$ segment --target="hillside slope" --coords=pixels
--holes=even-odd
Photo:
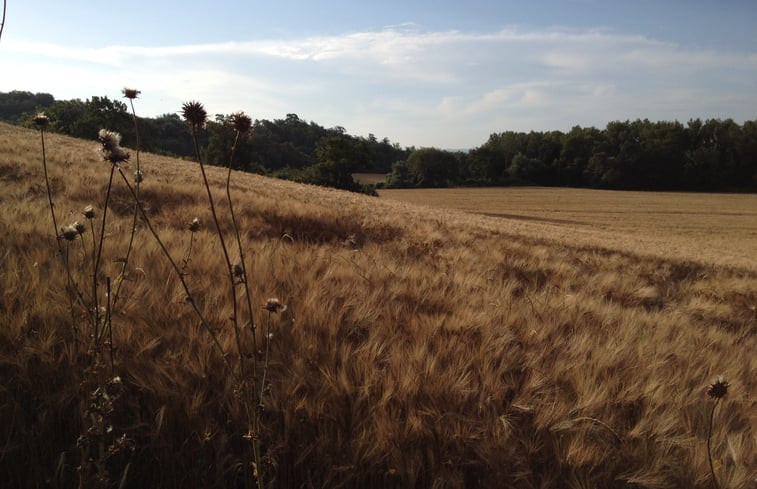
[[[235,172],[231,187],[251,277],[260,345],[270,339],[270,369],[259,438],[265,457],[262,473],[273,487],[712,487],[706,440],[714,402],[705,392],[717,374],[731,384],[714,414],[712,461],[721,487],[752,488],[757,467],[757,397],[754,353],[757,349],[757,271],[748,267],[719,267],[691,260],[639,254],[598,240],[550,234],[546,226],[433,209]],[[223,358],[195,317],[174,272],[140,218],[119,305],[112,312],[113,371],[123,383],[108,419],[129,445],[107,460],[111,480],[118,482],[128,466],[124,487],[225,487],[234,482],[251,485],[250,452],[244,419],[245,401],[224,361],[236,365],[230,306],[224,285],[227,274],[196,163],[142,154],[142,193],[151,220],[177,262],[187,261],[184,277],[227,354]],[[0,470],[0,477],[12,487],[76,487],[81,445],[87,360],[85,331],[71,329],[83,312],[67,299],[67,275],[53,235],[37,132],[0,124],[0,325]],[[87,204],[102,212],[110,167],[98,157],[94,143],[46,134],[47,162],[56,212],[64,225],[79,220]],[[133,202],[122,182],[114,181],[101,275],[118,282],[132,222]],[[64,248],[75,277],[86,282],[91,239],[84,233]],[[209,168],[208,173],[224,216],[223,168]],[[289,306],[281,315],[268,314],[261,307],[273,296]],[[186,227],[196,217],[203,225],[193,236]],[[246,339],[246,356],[257,355]]]

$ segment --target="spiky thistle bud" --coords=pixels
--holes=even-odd
[[[125,98],[132,99],[132,100],[138,98],[138,97],[141,92],[141,91],[131,88],[123,87],[122,92]]]
[[[239,278],[243,276],[244,272],[243,267],[239,264],[235,264],[232,268],[232,272],[234,276]]]
[[[49,119],[44,112],[39,112],[41,113],[37,113],[33,118],[32,121],[38,128],[43,129],[47,127],[49,123]]]
[[[251,118],[242,112],[231,114],[230,121],[235,130],[236,131],[241,134],[245,134],[249,132],[252,126],[252,122]]]
[[[201,127],[205,125],[207,118],[207,113],[202,104],[196,101],[191,101],[183,104],[182,107],[182,114],[187,124],[194,128]]]
[[[714,399],[721,399],[725,397],[728,390],[729,384],[726,380],[719,376],[718,376],[715,382],[710,385],[707,391],[708,396]]]

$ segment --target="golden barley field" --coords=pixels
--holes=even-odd
[[[521,224],[519,230],[563,241],[593,243],[637,253],[704,262],[717,265],[757,268],[757,194],[724,194],[612,191],[581,189],[516,187],[512,188],[429,189],[392,189],[380,190],[381,197],[430,207],[462,210],[473,214],[501,218],[510,226]]]
[[[93,239],[99,232],[110,168],[97,154],[95,143],[45,133],[47,167],[55,211],[62,226],[79,220],[86,228],[57,250],[44,177],[39,132],[0,124],[0,477],[5,487],[79,487],[82,471],[97,469],[102,487],[254,487],[254,469],[267,487],[568,488],[753,488],[757,482],[757,280],[753,196],[666,195],[535,189],[430,192],[384,192],[377,198],[239,173],[232,174],[231,189],[253,297],[255,334],[234,329],[224,265],[197,164],[143,153],[141,195],[152,226],[178,264],[194,299],[190,300],[142,217],[137,220],[134,253],[123,267],[135,205],[123,180],[113,181],[97,283],[123,284],[118,301],[107,314],[112,320],[107,362],[98,369],[118,378],[118,394],[110,393],[107,413],[92,409],[91,366],[85,323]],[[245,418],[249,400],[233,374],[239,363],[262,356],[253,343],[270,347],[259,412],[263,428],[250,433]],[[223,168],[207,168],[220,216],[227,216]],[[263,307],[274,296],[289,307],[273,315]],[[251,439],[259,443],[263,463],[253,469]],[[209,320],[209,330],[200,326],[193,305]],[[88,204],[97,212],[91,221],[81,215]],[[222,234],[231,235],[230,220],[221,218]],[[186,228],[195,217],[202,225],[194,234]],[[123,166],[126,175],[134,173],[133,160]],[[81,298],[67,293],[81,284]],[[239,354],[235,334],[243,334]],[[721,375],[717,390],[707,389]]]

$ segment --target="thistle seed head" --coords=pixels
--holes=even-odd
[[[207,113],[202,104],[196,101],[191,101],[183,104],[182,107],[182,115],[188,125],[192,127],[202,127],[205,125],[207,118]]]
[[[251,118],[242,112],[231,114],[230,120],[232,125],[237,132],[241,134],[245,134],[249,132],[252,126],[252,122]]]
[[[121,135],[117,132],[107,130],[103,128],[98,133],[98,138],[99,142],[103,145],[103,148],[110,151],[120,146],[121,139]]]
[[[131,88],[123,87],[122,92],[125,98],[132,99],[132,100],[138,98],[138,97],[141,92],[141,91]]]
[[[710,385],[707,391],[708,396],[714,399],[721,399],[725,397],[728,391],[729,383],[719,375],[714,383],[710,384]]]
[[[76,228],[72,225],[67,225],[69,226],[66,226],[61,229],[61,233],[62,237],[68,241],[73,241],[78,235],[79,234]]]
[[[89,205],[85,207],[83,214],[85,218],[89,219],[93,219],[95,216],[95,211],[93,205]]]
[[[189,230],[194,233],[198,231],[200,227],[200,222],[198,218],[194,218],[188,227]]]
[[[272,313],[282,312],[286,310],[286,306],[282,304],[278,298],[271,298],[267,300],[264,309]]]
[[[141,183],[143,180],[143,172],[140,170],[136,170],[134,173],[134,178],[136,183]]]
[[[32,121],[38,128],[43,129],[47,127],[49,123],[49,119],[44,112],[39,112],[41,113],[37,113],[33,118]]]
[[[124,162],[128,160],[130,156],[120,145],[121,135],[117,132],[101,129],[98,134],[98,139],[102,146],[100,153],[103,159],[113,164],[116,164]]]
[[[75,229],[78,234],[83,234],[85,230],[85,225],[77,221],[75,221],[71,226]]]

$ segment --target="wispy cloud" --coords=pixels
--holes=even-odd
[[[82,49],[50,44],[7,40],[2,48],[8,58],[0,89],[38,89],[60,96],[60,87],[67,86],[65,97],[77,89],[79,98],[114,90],[127,83],[143,90],[143,102],[153,114],[168,111],[168,105],[189,98],[201,98],[213,113],[244,109],[261,117],[280,117],[294,111],[327,125],[343,125],[353,133],[386,135],[407,145],[471,146],[482,143],[491,132],[509,129],[530,130],[565,129],[575,124],[600,125],[617,118],[681,119],[716,116],[743,119],[753,117],[757,107],[757,86],[744,80],[757,80],[757,52],[700,50],[612,30],[527,30],[512,28],[486,33],[456,31],[423,32],[413,24],[372,31],[347,33],[343,35],[175,46],[105,46]],[[36,78],[45,68],[56,70],[46,86]]]

